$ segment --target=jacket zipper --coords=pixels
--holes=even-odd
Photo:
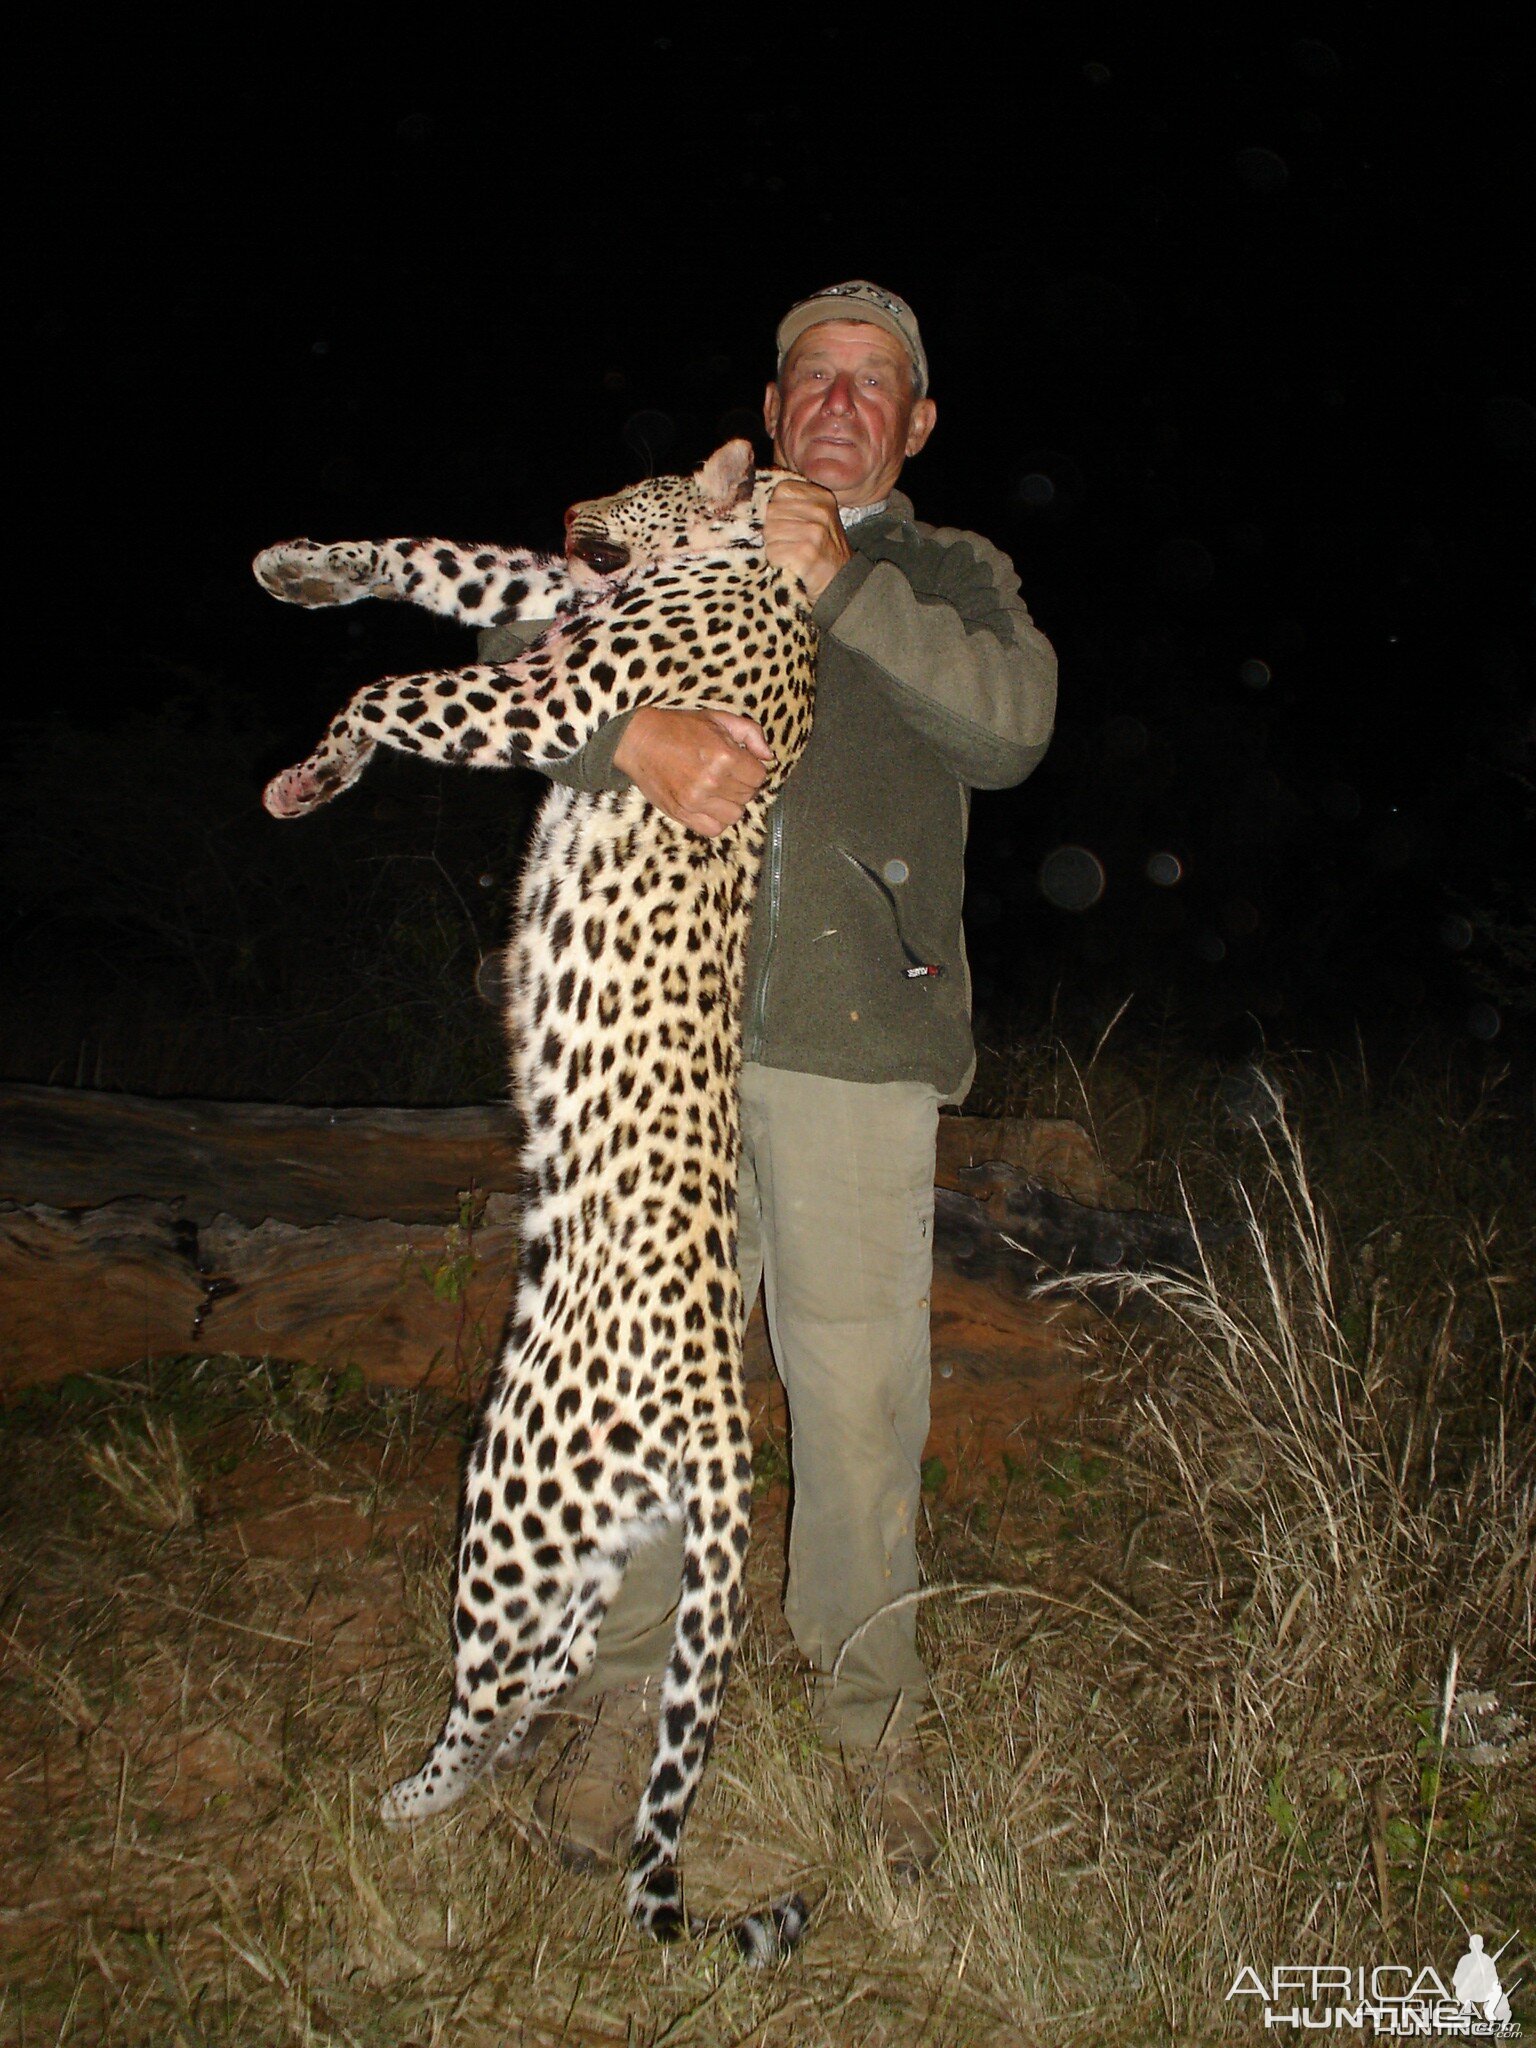
[[[764,969],[756,992],[745,1055],[749,1059],[759,1059],[762,1053],[766,1013],[766,1001],[779,916],[782,869],[782,809],[775,803],[769,817],[769,841],[766,862],[766,901],[761,888],[757,916],[767,915],[767,929],[763,947]]]

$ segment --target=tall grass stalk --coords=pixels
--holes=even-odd
[[[1485,1264],[1480,1279],[1491,1312],[1467,1330],[1482,1346],[1479,1411],[1446,1414],[1426,1431],[1424,1409],[1445,1377],[1450,1311],[1423,1342],[1432,1277],[1417,1273],[1409,1307],[1394,1311],[1378,1284],[1361,1313],[1361,1277],[1342,1250],[1283,1102],[1256,1132],[1258,1171],[1237,1186],[1245,1237],[1236,1254],[1193,1275],[1089,1276],[1076,1284],[1156,1307],[1171,1334],[1135,1361],[1132,1421],[1123,1445],[1129,1494],[1163,1541],[1143,1548],[1135,1593],[1146,1627],[1160,1635],[1161,1668],[1144,1674],[1188,1772],[1181,1797],[1164,1801],[1166,1836],[1149,1856],[1147,1808],[1103,1812],[1103,1887],[1149,1971],[1170,2029],[1184,2028],[1244,1963],[1364,1961],[1394,1935],[1434,1953],[1445,1937],[1446,1876],[1470,1899],[1481,1839],[1489,1875],[1508,1869],[1511,1914],[1531,1877],[1508,1862],[1521,1785],[1507,1764],[1531,1753],[1524,1727],[1531,1708],[1536,1497],[1530,1340],[1507,1326],[1500,1304],[1506,1277]],[[1451,1740],[1459,1685],[1487,1690],[1513,1711],[1514,1749],[1477,1763]]]

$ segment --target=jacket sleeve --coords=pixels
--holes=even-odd
[[[1006,788],[1026,778],[1046,751],[1054,722],[1057,664],[1051,644],[1031,621],[1012,562],[978,535],[953,529],[905,527],[876,541],[874,555],[856,554],[823,593],[813,613],[820,629],[871,665],[902,718],[931,744],[963,782],[978,788]]]
[[[607,721],[579,752],[557,766],[543,766],[540,771],[552,780],[583,791],[620,790],[630,787],[630,779],[613,766],[613,756],[634,713],[628,712]],[[520,620],[480,631],[476,647],[481,662],[504,663],[517,659],[553,621]]]

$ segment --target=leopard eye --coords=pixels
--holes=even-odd
[[[577,536],[569,545],[568,554],[581,561],[600,575],[611,575],[626,567],[630,559],[630,550],[623,545],[602,540],[594,536]]]

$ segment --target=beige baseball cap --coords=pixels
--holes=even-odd
[[[780,372],[792,344],[813,325],[836,320],[864,322],[880,326],[900,340],[912,360],[916,397],[926,395],[930,373],[916,318],[906,300],[866,280],[857,279],[831,286],[795,304],[781,321],[777,330],[777,367]]]

